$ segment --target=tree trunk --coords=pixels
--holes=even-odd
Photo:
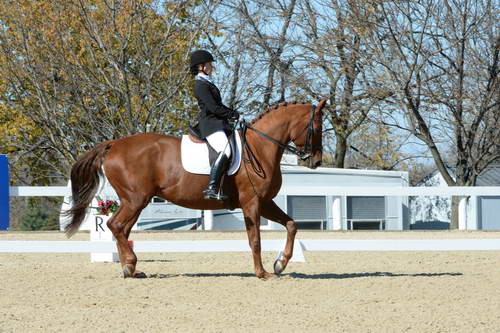
[[[231,84],[230,96],[229,103],[229,107],[232,109],[236,109],[237,95],[237,91],[239,79],[240,69],[241,63],[239,59],[238,59],[235,64],[233,72],[233,76]]]
[[[341,136],[337,136],[337,139],[334,159],[334,167],[339,168],[345,168],[345,158],[347,151],[347,139]]]
[[[266,85],[263,96],[263,102],[264,108],[269,107],[271,98],[272,92],[274,88],[274,75],[275,69],[274,64],[275,63],[271,62],[268,71],[267,76]]]
[[[451,230],[458,230],[459,224],[459,203],[462,197],[456,196],[452,196],[451,205],[450,209],[451,209],[450,229]]]

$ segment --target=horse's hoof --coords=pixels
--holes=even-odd
[[[279,276],[275,274],[265,272],[264,274],[258,275],[258,278],[265,281],[268,280],[272,280],[279,279]]]
[[[123,277],[126,278],[134,277],[134,273],[135,269],[130,265],[125,265],[123,266],[122,267],[123,273]]]
[[[274,263],[273,268],[274,266],[274,273],[278,275],[279,275],[283,272],[286,267],[286,265],[283,260],[277,259]]]
[[[133,275],[133,278],[147,278],[147,276],[144,272],[136,271],[135,271]]]

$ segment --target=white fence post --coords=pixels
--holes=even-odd
[[[467,226],[467,230],[478,230],[479,228],[478,224],[479,220],[478,211],[478,196],[472,196],[469,198],[468,205],[468,211]]]
[[[333,199],[332,210],[332,214],[333,220],[332,218],[333,223],[332,228],[334,230],[341,230],[342,228],[342,216],[341,201],[341,197],[334,197]]]
[[[462,197],[459,202],[458,209],[458,218],[459,230],[467,230],[467,204],[468,198],[466,197]]]
[[[105,241],[107,242],[112,241],[116,241],[112,233],[107,226],[107,222],[110,216],[102,215],[94,215],[94,219],[95,225],[91,228],[90,235],[90,240],[93,242],[100,242]],[[115,251],[110,253],[91,253],[91,262],[118,262],[119,258],[115,248]]]
[[[203,218],[204,230],[213,230],[213,211],[211,210],[204,210],[203,214]]]

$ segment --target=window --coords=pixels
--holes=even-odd
[[[385,229],[385,197],[381,196],[382,197],[347,197],[347,229],[352,230],[381,230]]]
[[[326,200],[325,196],[288,196],[287,199],[288,214],[296,221],[296,225],[298,229],[307,229],[322,230],[326,228]]]

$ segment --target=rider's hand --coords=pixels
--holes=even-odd
[[[231,119],[238,120],[240,116],[239,112],[238,112],[234,110],[232,110],[232,111],[229,118]]]

